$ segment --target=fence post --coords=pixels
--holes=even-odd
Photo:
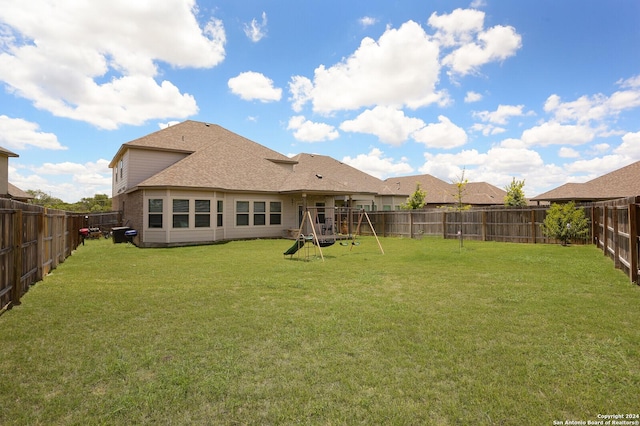
[[[536,217],[534,208],[533,210],[532,208],[530,212],[531,229],[532,243],[535,244],[536,242],[536,224],[535,217]]]
[[[482,228],[481,235],[482,241],[487,241],[487,211],[483,210],[481,214],[482,214]]]
[[[628,207],[629,233],[629,240],[630,257],[629,261],[630,265],[630,269],[629,274],[631,282],[636,283],[638,282],[638,243],[637,214],[638,206],[635,204],[629,204]]]
[[[409,238],[412,239],[413,237],[413,213],[410,209],[409,211]]]
[[[446,211],[443,210],[442,215],[442,221],[443,235],[443,239],[446,239],[447,237],[447,233],[446,229],[447,225],[446,216]]]
[[[386,214],[385,212],[381,212],[380,217],[381,215],[382,221],[381,219],[382,234],[383,237],[386,237],[386,224],[385,217],[386,219]]]
[[[609,217],[608,219],[609,209],[607,205],[603,206],[603,230],[602,239],[603,249],[603,253],[606,257],[608,254],[608,235]]]
[[[613,215],[612,219],[613,225],[613,230],[612,241],[614,252],[614,262],[615,268],[620,269],[621,267],[621,263],[619,259],[620,245],[619,240],[619,236],[618,231],[619,233],[618,214],[618,208],[614,206],[612,212],[613,210]]]
[[[38,214],[37,221],[37,277],[36,281],[42,280],[45,274],[44,271],[44,249],[45,219],[45,215],[44,210]]]
[[[22,210],[18,209],[14,213],[12,218],[13,220],[13,252],[14,250],[13,265],[14,270],[13,277],[13,284],[11,300],[13,305],[19,305],[22,294],[22,287],[21,283],[22,271],[22,245],[23,225]]]

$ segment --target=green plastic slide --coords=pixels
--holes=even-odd
[[[301,248],[305,245],[305,240],[306,239],[303,238],[296,240],[292,246],[286,251],[282,254],[287,255],[292,255],[294,254]]]

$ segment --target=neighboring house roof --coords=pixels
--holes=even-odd
[[[33,196],[10,183],[8,183],[8,194],[10,198],[15,199],[20,201],[24,201],[29,200],[34,198]]]
[[[484,205],[489,205],[504,204],[504,200],[507,195],[506,191],[488,183],[484,182],[468,182],[463,195],[463,204]],[[455,184],[452,184],[454,191],[456,191]]]
[[[572,200],[581,201],[587,201],[602,200],[622,198],[640,195],[640,161],[629,165],[584,183],[568,183],[532,198],[532,201],[568,201]]]
[[[427,205],[442,204],[454,204],[458,201],[454,198],[457,192],[456,183],[449,183],[428,174],[423,175],[388,178],[383,183],[380,193],[382,195],[392,195],[409,197],[415,192],[418,182],[422,190],[426,191],[426,197],[425,201]],[[465,188],[462,201],[464,204],[483,205],[489,205],[502,204],[507,193],[503,190],[485,182],[468,182]]]

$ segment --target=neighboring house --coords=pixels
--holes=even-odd
[[[298,229],[305,207],[315,207],[323,219],[325,209],[347,206],[368,210],[397,209],[415,190],[416,178],[425,182],[424,189],[434,197],[433,205],[453,203],[452,185],[428,175],[393,179],[383,181],[328,156],[309,154],[300,154],[290,158],[216,125],[192,121],[186,121],[121,145],[109,166],[113,169],[112,184],[113,209],[122,211],[124,225],[138,231],[136,244],[143,247],[155,247],[206,243],[247,238],[268,238],[279,237]],[[489,204],[489,200],[495,200],[494,204],[502,204],[504,192],[490,185],[469,183],[464,203]]]
[[[543,202],[555,202],[560,203],[572,201],[579,203],[596,202],[635,196],[640,195],[640,161],[629,165],[594,179],[584,183],[568,183],[552,190],[539,195],[531,199],[539,204]]]
[[[449,183],[429,175],[423,175],[387,178],[384,182],[379,195],[380,210],[398,210],[415,191],[418,183],[422,190],[426,191],[425,208],[454,206],[459,202],[456,198],[458,191],[455,183]],[[496,205],[503,205],[506,191],[484,182],[468,182],[462,194],[462,203],[476,207]]]
[[[8,182],[8,160],[10,156],[16,158],[20,156],[10,151],[0,147],[0,198],[4,198],[15,199],[15,200],[25,202],[33,198],[34,197]]]

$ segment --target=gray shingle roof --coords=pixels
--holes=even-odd
[[[286,193],[290,192],[331,193],[338,195],[359,194],[376,194],[408,197],[415,191],[417,181],[427,192],[427,203],[432,204],[454,204],[455,185],[445,182],[430,175],[425,175],[390,178],[384,181],[359,170],[328,156],[302,153],[290,158],[217,125],[189,120],[123,144],[109,166],[113,167],[126,149],[146,149],[187,153],[186,157],[140,183],[136,187],[173,187],[239,191]],[[463,202],[471,204],[501,204],[506,192],[486,183],[469,183]]]
[[[415,192],[418,182],[422,190],[426,190],[426,203],[430,205],[447,204],[455,204],[456,200],[454,194],[458,193],[455,183],[449,183],[428,174],[423,175],[389,178],[384,181],[380,191],[380,195],[392,195],[409,197]],[[466,186],[462,201],[464,204],[483,205],[489,205],[502,204],[506,195],[506,191],[484,182],[469,182]]]
[[[533,201],[599,200],[615,199],[636,196],[640,195],[640,161],[638,161],[609,173],[584,183],[568,183],[532,198]]]
[[[303,154],[290,158],[259,144],[216,125],[192,121],[187,121],[124,144],[112,161],[111,168],[115,165],[116,160],[125,149],[151,149],[190,153],[188,156],[140,183],[137,187],[163,187],[206,188],[233,191],[274,192],[316,192],[346,194],[353,193],[376,193],[381,181],[376,178],[327,156]]]
[[[297,155],[292,158],[296,163],[291,174],[287,178],[279,190],[283,192],[297,191],[320,192],[330,192],[347,194],[354,193],[365,193],[376,194],[381,184],[381,180],[328,156],[302,153]]]

